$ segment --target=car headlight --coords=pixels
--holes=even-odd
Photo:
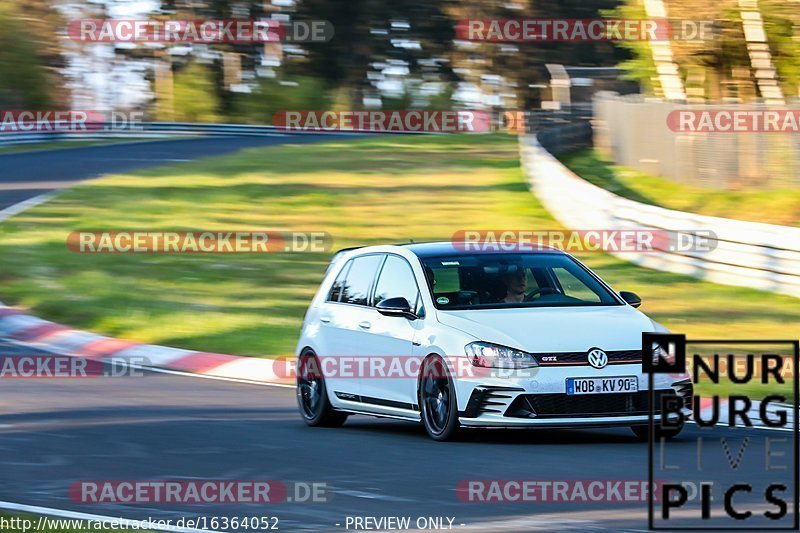
[[[538,366],[536,359],[532,354],[519,350],[495,344],[483,342],[474,342],[469,344],[465,347],[467,355],[471,362],[474,366],[490,368],[529,368]]]

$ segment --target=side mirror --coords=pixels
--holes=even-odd
[[[619,294],[626,303],[635,308],[637,308],[641,305],[642,301],[640,297],[636,294],[632,292],[628,291],[620,291]]]
[[[411,320],[415,320],[419,317],[413,312],[409,303],[404,297],[396,297],[383,300],[376,305],[376,310],[384,316],[403,317]]]

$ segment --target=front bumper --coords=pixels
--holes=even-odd
[[[539,372],[535,379],[497,380],[487,380],[479,384],[473,380],[458,383],[460,406],[459,418],[462,425],[476,427],[521,427],[528,426],[547,427],[570,426],[594,427],[603,426],[628,426],[648,423],[649,407],[648,381],[646,376],[641,375],[641,365],[619,365],[614,368],[600,372],[589,367],[572,367],[568,369],[548,369]],[[639,391],[626,393],[573,395],[566,394],[566,378],[571,377],[593,376],[591,377],[635,375],[639,377]],[[691,410],[692,386],[690,380],[677,376],[658,376],[654,385],[654,413],[659,414],[662,396],[677,396],[682,405],[684,414],[688,416]]]
[[[505,417],[483,416],[476,418],[460,418],[459,420],[462,426],[467,427],[500,428],[512,428],[529,427],[546,428],[583,427],[587,428],[604,427],[614,427],[640,425],[648,424],[648,415],[642,416],[627,416],[580,418],[572,417],[535,420],[536,419],[517,419]]]

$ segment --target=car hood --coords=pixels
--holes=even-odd
[[[470,310],[466,311],[438,311],[437,318],[442,324],[458,329],[482,341],[495,343],[530,352],[561,352],[584,351],[597,347],[606,350],[622,350],[641,349],[641,333],[656,331],[654,323],[642,313],[627,305],[614,306]]]

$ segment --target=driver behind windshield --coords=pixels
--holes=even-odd
[[[500,301],[506,303],[515,303],[524,301],[527,287],[527,279],[526,272],[524,268],[519,267],[514,270],[510,270],[502,274],[501,278],[506,288],[506,296]]]

